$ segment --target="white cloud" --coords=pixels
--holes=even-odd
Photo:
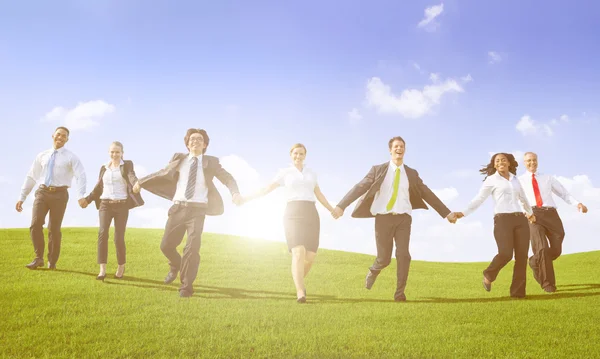
[[[237,181],[246,182],[254,182],[258,180],[259,176],[258,172],[245,161],[244,159],[237,155],[232,154],[232,155],[225,156],[220,158],[220,162],[224,169],[226,169]]]
[[[554,135],[554,128],[562,123],[568,123],[570,120],[567,115],[564,114],[560,116],[560,120],[553,119],[546,123],[541,123],[534,120],[528,115],[524,115],[517,123],[515,127],[522,135],[526,136],[539,134],[544,135],[550,137]]]
[[[58,122],[72,130],[76,130],[89,128],[99,125],[98,121],[107,115],[114,112],[116,108],[114,105],[109,104],[102,100],[92,100],[94,101],[81,102],[75,107],[71,109],[68,109],[61,106],[57,106],[47,113],[41,120],[44,121]]]
[[[415,62],[413,62],[413,66],[417,71],[421,71],[421,68],[419,64]]]
[[[429,7],[424,10],[424,18],[416,25],[420,28],[425,28],[430,31],[435,31],[439,25],[434,19],[443,13],[444,7],[443,2],[442,4],[436,5]]]
[[[435,106],[439,105],[442,97],[448,93],[460,93],[465,92],[463,88],[455,79],[447,79],[440,83],[439,76],[433,74],[430,76],[434,83],[430,85],[426,85],[422,90],[416,89],[405,89],[398,95],[393,94],[390,86],[385,84],[380,78],[374,77],[368,80],[366,92],[366,99],[369,106],[376,108],[379,113],[390,114],[399,114],[406,118],[419,118],[431,112]]]
[[[362,121],[363,116],[359,113],[358,109],[354,108],[349,112],[348,111],[348,116],[350,120],[352,123],[356,123],[360,122],[361,119]]]
[[[488,55],[489,64],[493,64],[498,63],[502,61],[502,56],[496,52],[492,51],[490,51],[489,50]]]
[[[468,75],[461,77],[461,81],[463,81],[465,83],[471,82],[473,81],[473,77],[469,74]]]

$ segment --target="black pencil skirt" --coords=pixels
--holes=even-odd
[[[316,207],[315,202],[311,201],[291,201],[287,203],[284,215],[284,229],[289,251],[293,248],[301,245],[305,247],[307,251],[317,252],[319,246],[320,224],[320,219]]]

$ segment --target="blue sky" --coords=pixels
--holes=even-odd
[[[567,230],[565,253],[600,249],[591,234],[600,232],[600,170],[595,166],[600,147],[595,141],[600,129],[600,74],[598,62],[600,25],[595,17],[600,7],[595,1],[580,1],[577,5],[554,1],[527,3],[511,1],[493,3],[477,1],[413,2],[251,2],[233,1],[211,2],[126,2],[110,1],[4,2],[0,6],[0,111],[5,137],[0,145],[5,163],[0,174],[0,227],[29,227],[32,197],[28,197],[23,214],[13,210],[25,175],[36,154],[50,146],[53,128],[65,123],[73,129],[68,147],[82,159],[88,176],[88,192],[94,185],[100,165],[108,160],[108,144],[116,139],[124,143],[126,157],[134,161],[141,175],[163,167],[175,151],[185,150],[182,137],[188,127],[204,127],[212,138],[208,153],[220,157],[223,163],[239,180],[242,192],[248,193],[268,183],[280,168],[289,165],[288,147],[300,141],[308,147],[307,163],[319,173],[321,189],[334,204],[374,165],[388,161],[387,139],[399,134],[407,141],[406,164],[418,170],[427,184],[441,195],[452,210],[462,210],[478,190],[482,180],[477,172],[494,151],[539,152],[541,169],[556,175],[591,211],[584,216],[561,203],[560,208]],[[472,216],[452,226],[430,211],[415,212],[411,249],[414,259],[449,261],[490,260],[496,249],[492,234],[491,198]],[[222,189],[227,204],[225,216],[207,220],[207,230],[283,241],[281,218],[284,205],[280,192],[239,209],[229,203],[231,197]],[[350,208],[344,218],[336,222],[322,211],[322,247],[374,254],[373,220],[350,219]],[[163,227],[169,203],[144,191],[147,205],[131,212],[129,227]],[[97,212],[92,206],[82,211],[72,199],[64,221],[64,226],[97,226]]]

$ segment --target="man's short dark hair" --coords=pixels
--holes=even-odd
[[[403,138],[399,136],[395,136],[389,140],[388,145],[389,149],[391,149],[394,141],[400,141],[404,143],[406,146],[406,143]]]
[[[188,147],[188,143],[190,138],[193,134],[198,133],[203,137],[204,141],[205,147],[203,150],[203,155],[206,151],[210,140],[208,135],[206,131],[203,129],[199,129],[191,128],[189,129],[188,129],[184,138],[184,142],[187,149]]]
[[[67,135],[70,136],[70,131],[68,130],[69,129],[63,126],[60,126],[56,128],[55,131],[55,132],[59,130],[60,129],[61,129],[67,132]]]

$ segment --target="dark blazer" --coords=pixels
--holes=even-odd
[[[371,208],[375,195],[379,190],[388,170],[389,162],[383,164],[373,166],[367,175],[347,193],[345,197],[339,202],[338,207],[345,209],[358,198],[363,196],[357,204],[352,214],[353,218],[367,218],[374,217],[371,213]],[[424,184],[417,171],[405,165],[406,172],[409,182],[409,186],[410,202],[413,209],[422,209],[429,210],[425,202],[433,207],[440,216],[446,218],[451,212],[433,192]]]
[[[120,165],[120,171],[127,184],[127,191],[128,195],[127,202],[129,209],[144,205],[144,201],[139,193],[134,193],[132,189],[134,185],[138,180],[134,170],[134,165],[132,161],[128,160],[123,160],[124,164]],[[105,164],[100,169],[99,178],[97,183],[91,193],[86,197],[86,201],[90,204],[93,200],[98,210],[100,207],[100,197],[103,192],[103,176],[106,170]]]
[[[213,156],[202,155],[202,166],[206,184],[208,188],[208,206],[206,214],[216,216],[224,213],[224,204],[221,196],[213,182],[214,176],[228,188],[232,196],[239,193],[239,190],[236,182],[232,175],[225,170],[221,165],[218,158]],[[188,154],[176,152],[166,167],[139,180],[141,187],[156,195],[172,201],[176,191],[177,183],[179,176],[178,168],[182,160],[186,158]]]

